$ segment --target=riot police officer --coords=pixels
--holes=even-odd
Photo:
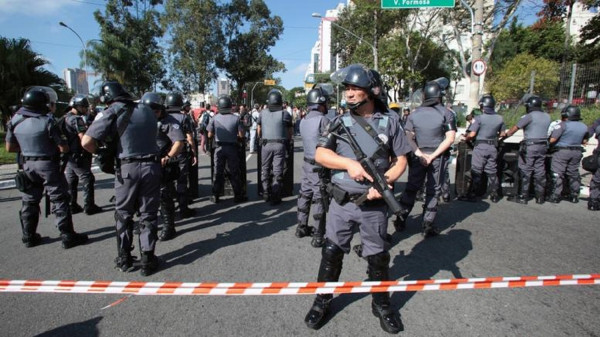
[[[570,202],[575,203],[579,202],[580,179],[579,167],[582,157],[582,149],[581,144],[585,145],[589,137],[587,126],[581,122],[581,113],[579,108],[575,106],[569,105],[562,110],[561,115],[566,116],[567,120],[560,123],[551,133],[549,143],[555,145],[556,152],[552,154],[551,167],[553,183],[553,192],[548,201],[555,203],[559,203],[561,199],[561,194],[563,190],[563,180],[566,174],[569,183],[570,191]]]
[[[597,169],[594,173],[590,182],[589,193],[588,210],[595,211],[600,211],[600,169]],[[597,154],[600,152],[600,117],[588,128],[588,133],[591,137],[594,133],[597,140],[598,145],[594,152]],[[596,155],[597,165],[600,166],[600,156]]]
[[[484,114],[475,117],[473,122],[466,137],[466,141],[476,140],[472,155],[471,170],[471,177],[472,181],[470,191],[465,200],[474,201],[478,191],[482,190],[482,176],[484,172],[487,176],[488,185],[490,189],[490,200],[495,203],[499,202],[497,168],[498,146],[499,137],[505,137],[505,126],[502,116],[497,114],[495,110],[495,106],[496,102],[493,96],[488,94],[481,97],[479,105]]]
[[[542,205],[545,201],[546,174],[545,165],[545,158],[548,146],[547,131],[551,121],[550,115],[542,110],[542,101],[540,97],[534,95],[528,98],[525,104],[527,113],[507,132],[506,137],[510,137],[519,129],[523,129],[524,133],[524,139],[520,145],[520,153],[518,162],[521,178],[521,193],[517,196],[516,201],[522,204],[527,204],[528,200],[530,183],[532,175],[535,183],[535,202]]]
[[[356,159],[355,153],[342,137],[354,137],[359,146],[374,162],[379,172],[384,173],[388,184],[393,184],[406,169],[406,155],[410,149],[397,119],[387,117],[387,111],[377,107],[375,103],[378,95],[372,91],[374,84],[371,72],[363,65],[355,64],[340,70],[338,76],[345,86],[347,103],[351,111],[333,119],[327,133],[319,139],[315,155],[315,159],[317,163],[332,170],[332,193],[333,197],[327,216],[326,242],[322,250],[322,256],[318,274],[318,282],[335,282],[339,280],[344,253],[348,255],[354,229],[360,232],[363,247],[362,254],[368,262],[369,281],[378,281],[389,280],[389,267],[390,257],[386,243],[387,227],[387,205],[370,183],[373,179]],[[403,328],[398,314],[391,306],[389,293],[373,293],[372,310],[385,332],[396,333]],[[305,319],[308,328],[319,329],[328,315],[332,294],[318,294]],[[339,134],[343,122],[351,135]],[[359,205],[355,202],[366,195],[367,200]]]
[[[441,193],[441,189],[449,156],[448,150],[454,142],[456,131],[456,122],[453,113],[442,105],[442,97],[448,83],[447,79],[442,78],[437,80],[426,83],[423,89],[423,103],[409,115],[405,127],[405,131],[414,154],[409,158],[409,174],[407,186],[400,200],[402,212],[394,224],[397,230],[402,230],[405,226],[406,220],[414,205],[417,192],[427,178],[423,220],[422,224],[423,234],[426,238],[439,234],[438,228],[433,224],[437,213],[438,199]]]
[[[94,121],[82,139],[82,147],[92,153],[96,153],[98,149],[98,141],[112,140],[117,143],[117,156],[119,165],[115,175],[115,213],[118,254],[115,267],[123,271],[131,271],[133,267],[133,258],[131,254],[133,243],[134,214],[139,211],[139,244],[141,252],[141,276],[148,276],[158,269],[159,261],[155,254],[155,246],[157,239],[157,216],[160,199],[160,162],[158,146],[154,140],[157,135],[157,118],[151,108],[143,104],[135,104],[131,95],[116,81],[104,82],[101,88],[101,101],[110,105]]]
[[[278,205],[281,201],[281,192],[287,145],[292,140],[293,132],[292,116],[283,109],[282,94],[279,90],[273,89],[267,95],[267,109],[262,111],[257,122],[257,131],[258,137],[262,139],[261,156],[261,179],[263,190],[263,198],[266,202],[270,200],[272,205]],[[272,172],[274,178],[270,178]]]
[[[186,138],[186,142],[184,148],[177,157],[180,169],[180,174],[176,184],[176,189],[178,198],[180,218],[188,218],[195,215],[195,210],[189,208],[188,191],[188,181],[191,168],[197,161],[196,150],[193,139],[193,123],[188,115],[181,113],[184,103],[182,94],[178,92],[171,92],[166,96],[165,103],[166,111],[178,121]],[[192,156],[191,166],[188,158]]]
[[[297,208],[297,215],[298,223],[295,235],[299,238],[314,235],[311,243],[313,247],[322,247],[324,243],[324,235],[323,231],[325,227],[320,221],[325,221],[324,199],[328,196],[322,194],[323,189],[321,176],[326,173],[324,168],[317,165],[314,158],[317,144],[319,138],[325,131],[330,121],[327,117],[329,96],[322,88],[316,87],[309,91],[307,95],[307,102],[308,114],[300,121],[300,132],[302,135],[304,154],[304,159],[302,175]],[[309,215],[311,209],[315,221],[318,225],[317,230],[308,225]]]
[[[70,208],[73,214],[83,211],[88,215],[96,214],[103,210],[95,204],[94,191],[95,178],[91,170],[92,158],[92,154],[84,150],[81,145],[81,139],[85,133],[88,127],[86,120],[86,114],[88,113],[89,103],[87,96],[78,94],[71,98],[69,105],[70,109],[65,116],[65,135],[68,141],[70,151],[69,152],[65,173],[69,187],[71,200]],[[77,202],[77,192],[79,179],[81,180],[83,189],[83,210]]]
[[[218,101],[218,113],[210,121],[207,127],[208,136],[212,141],[214,149],[214,171],[215,177],[212,192],[211,200],[214,204],[219,202],[219,194],[224,189],[225,173],[225,166],[229,174],[230,180],[234,194],[234,202],[243,202],[245,198],[242,185],[240,166],[240,145],[243,141],[244,135],[244,129],[237,114],[232,114],[232,100],[228,95],[222,95]]]
[[[23,193],[22,200],[22,207],[19,213],[22,229],[22,241],[26,247],[33,247],[41,243],[41,236],[36,232],[39,220],[40,208],[39,204],[45,188],[52,204],[52,210],[56,218],[55,223],[60,232],[63,248],[67,249],[85,243],[88,239],[87,235],[74,232],[72,217],[69,205],[68,187],[64,174],[60,171],[59,162],[59,153],[66,153],[69,149],[67,141],[61,134],[51,114],[55,111],[57,95],[50,87],[33,87],[26,91],[22,99],[22,106],[11,119],[7,126],[6,145],[6,150],[10,152],[21,152],[23,170],[17,173],[17,177],[20,182],[19,190]]]
[[[176,234],[175,225],[175,209],[173,199],[171,193],[173,181],[177,179],[179,175],[179,166],[174,157],[180,152],[184,145],[185,137],[182,131],[179,122],[171,115],[166,113],[165,110],[162,97],[157,93],[153,92],[147,92],[142,97],[141,102],[145,105],[149,106],[155,113],[158,120],[158,130],[156,142],[159,150],[159,154],[162,171],[160,185],[160,207],[163,220],[163,226],[161,231],[158,236],[159,241],[166,241],[174,238]]]

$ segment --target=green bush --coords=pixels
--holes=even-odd
[[[16,154],[7,152],[5,148],[5,132],[0,132],[0,165],[5,164],[11,164],[16,163]]]

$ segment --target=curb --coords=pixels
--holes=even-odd
[[[5,180],[1,180],[0,183],[0,190],[5,190],[9,189],[16,188],[15,182],[14,179],[7,179]],[[92,166],[92,173],[97,173],[101,172],[98,166]]]

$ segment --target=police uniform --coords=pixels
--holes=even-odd
[[[92,154],[84,150],[81,145],[81,141],[79,135],[81,133],[85,133],[88,127],[84,116],[68,112],[65,117],[65,129],[70,151],[68,157],[65,173],[69,187],[71,199],[71,208],[72,212],[81,211],[80,207],[77,203],[77,192],[79,179],[82,183],[84,204],[83,210],[87,214],[93,214],[102,210],[95,204],[94,191],[95,178],[91,170],[92,158]]]
[[[474,120],[469,130],[476,133],[475,144],[472,155],[471,168],[471,173],[472,183],[470,197],[474,197],[475,192],[481,188],[483,171],[487,176],[488,186],[490,190],[490,199],[494,202],[498,202],[498,177],[497,172],[498,142],[498,137],[505,128],[502,116],[498,115],[494,109],[490,107],[483,107],[483,114],[474,117]]]
[[[179,175],[179,168],[175,158],[170,158],[166,166],[162,168],[162,174],[160,184],[160,202],[161,214],[163,218],[163,228],[159,236],[160,241],[165,241],[172,238],[176,234],[174,221],[175,213],[175,208],[172,194],[171,194],[173,182]],[[172,115],[163,113],[163,117],[158,119],[158,130],[156,142],[160,154],[160,158],[167,156],[173,144],[178,141],[185,142],[185,138],[180,124]],[[177,176],[173,177],[174,173]]]
[[[444,153],[435,158],[428,166],[424,166],[416,155],[409,156],[409,174],[406,188],[400,200],[403,214],[400,227],[403,227],[407,217],[414,205],[417,193],[427,177],[425,205],[424,203],[423,229],[426,236],[435,235],[437,230],[433,225],[437,212],[438,199],[441,194],[441,187],[448,161],[449,152],[444,150]],[[431,106],[420,106],[409,115],[405,126],[405,130],[414,134],[416,138],[416,144],[423,153],[432,154],[444,140],[446,131],[456,130],[456,123],[453,113],[438,103]]]
[[[103,141],[108,137],[116,138],[118,142],[118,149],[117,154],[120,167],[115,174],[115,210],[117,241],[120,256],[116,259],[117,267],[123,271],[129,271],[132,267],[132,258],[130,253],[133,248],[133,215],[139,211],[139,225],[140,229],[139,242],[142,255],[142,266],[141,273],[145,276],[154,272],[158,266],[158,260],[154,254],[157,237],[158,212],[160,200],[160,187],[161,167],[159,161],[159,150],[156,142],[147,139],[157,139],[157,119],[153,110],[142,103],[131,107],[132,102],[115,101],[96,118],[85,135],[95,140]],[[127,119],[128,109],[132,109],[128,122]],[[124,128],[122,135],[117,133]]]
[[[180,174],[176,182],[176,190],[178,198],[179,210],[182,218],[193,216],[196,212],[188,207],[189,202],[188,199],[188,181],[191,168],[189,157],[193,156],[193,152],[186,140],[183,151],[175,157],[179,163]],[[188,115],[181,113],[179,108],[168,108],[167,111],[181,126],[183,134],[186,136],[193,133],[193,123]]]
[[[214,135],[214,154],[215,158],[214,168],[215,178],[212,190],[214,202],[218,202],[219,194],[224,187],[225,177],[225,168],[227,165],[227,169],[234,194],[234,200],[241,203],[244,199],[241,177],[240,164],[238,135],[244,131],[243,127],[240,122],[240,118],[237,114],[233,114],[229,111],[225,112],[220,108],[219,112],[208,122],[207,131]]]
[[[271,106],[261,112],[257,122],[260,127],[260,132],[262,140],[261,155],[261,179],[263,190],[263,197],[265,201],[270,200],[274,204],[281,202],[281,185],[282,181],[286,155],[286,144],[290,141],[288,133],[292,126],[292,119],[290,114],[283,110],[281,106]],[[272,181],[270,177],[271,172],[273,176]]]
[[[314,230],[308,226],[309,214],[312,213],[314,221],[318,223],[325,220],[325,212],[322,198],[324,197],[321,192],[321,180],[320,175],[324,169],[315,163],[315,151],[319,137],[327,130],[329,120],[321,111],[317,110],[317,105],[312,105],[306,116],[300,122],[300,133],[302,137],[304,153],[304,161],[302,169],[302,174],[297,207],[297,214],[298,226],[296,232],[297,237],[309,236]],[[313,246],[317,247],[322,245],[323,234],[317,230],[316,236],[313,240]]]
[[[588,209],[594,211],[600,210],[600,169],[597,169],[593,175],[590,184],[589,188],[590,192],[588,204]],[[600,117],[589,127],[588,132],[590,136],[594,134],[598,142],[598,147],[594,150],[596,153],[600,152]],[[597,159],[599,168],[600,166],[600,156],[598,156]]]
[[[535,192],[536,202],[541,203],[545,201],[546,172],[545,167],[545,158],[548,146],[547,131],[551,122],[550,115],[538,108],[533,107],[531,111],[522,117],[517,123],[518,128],[523,129],[524,135],[524,139],[521,143],[521,148],[518,163],[521,176],[521,193],[516,201],[523,203],[527,203],[527,198],[529,194],[529,188],[532,175],[535,183]]]
[[[68,144],[61,135],[53,117],[40,107],[28,107],[26,103],[28,95],[38,95],[37,92],[26,92],[24,100],[24,107],[18,110],[7,125],[6,143],[16,145],[20,148],[24,174],[29,182],[22,192],[22,207],[19,213],[22,227],[22,241],[28,247],[32,247],[41,243],[41,236],[36,232],[39,220],[40,208],[39,204],[45,190],[52,204],[52,213],[56,216],[55,224],[61,234],[62,244],[65,249],[87,242],[88,236],[74,232],[72,217],[69,205],[68,186],[64,175],[60,170],[58,145],[64,146]],[[46,104],[50,104],[48,99]]]

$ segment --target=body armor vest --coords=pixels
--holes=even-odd
[[[157,119],[153,110],[149,107],[141,103],[134,107],[127,127],[119,139],[118,158],[124,158],[154,155],[158,155],[158,147],[156,142],[147,140],[157,139]],[[123,119],[126,113],[121,113],[117,120],[117,130],[124,121]],[[121,108],[115,106],[116,111]]]
[[[225,143],[236,143],[237,139],[239,122],[239,117],[230,113],[225,114],[217,114],[214,118],[213,126],[214,126],[215,141],[218,143],[220,142]]]
[[[304,157],[310,159],[314,159],[315,157],[316,147],[320,136],[320,132],[321,122],[324,116],[322,113],[317,110],[311,110],[306,116],[305,118],[301,120],[300,127],[300,132],[302,136],[304,151]]]
[[[59,151],[55,142],[50,135],[50,125],[54,122],[52,117],[47,115],[41,115],[34,117],[25,117],[17,113],[11,120],[11,124],[16,126],[13,131],[13,133],[18,140],[21,151],[24,156],[53,156],[58,155]]]
[[[265,110],[261,112],[261,132],[263,140],[283,140],[287,139],[286,129],[283,123],[283,114],[288,112],[280,111],[274,111]]]
[[[580,146],[584,138],[587,133],[587,126],[583,123],[579,121],[566,121],[561,124],[561,128],[565,128],[564,129],[556,145],[557,147],[566,146]]]
[[[529,113],[531,116],[531,121],[524,129],[524,139],[528,140],[531,139],[547,139],[547,134],[548,128],[551,122],[550,115],[542,111],[536,110]]]

